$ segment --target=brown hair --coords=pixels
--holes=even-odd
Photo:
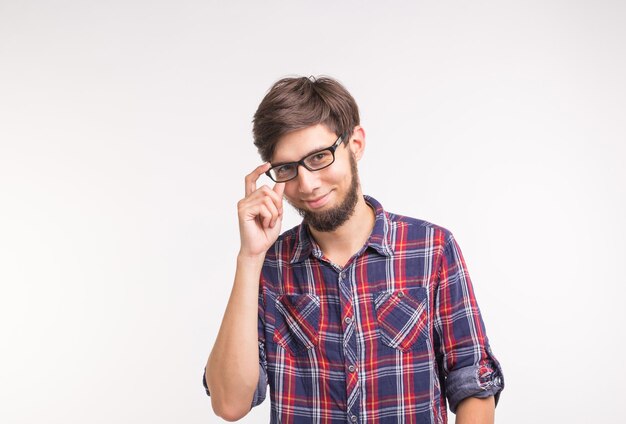
[[[358,108],[354,99],[346,89],[337,81],[328,77],[296,77],[281,79],[274,84],[262,100],[253,118],[253,132],[254,142],[263,161],[269,161],[273,155],[275,147],[280,137],[290,132],[319,124],[323,124],[338,135],[346,132],[351,135],[354,127],[360,124]]]

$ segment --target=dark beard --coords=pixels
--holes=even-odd
[[[335,230],[345,223],[353,214],[358,200],[358,190],[359,186],[358,179],[358,173],[356,161],[350,153],[351,181],[349,189],[341,204],[329,210],[320,212],[313,212],[295,207],[298,212],[303,218],[303,222],[319,232],[330,232]]]

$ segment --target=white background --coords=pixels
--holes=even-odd
[[[626,5],[619,1],[464,1],[446,2],[316,1],[18,1],[0,1],[0,423],[217,423],[200,382],[203,368],[218,328],[231,286],[238,243],[236,203],[243,194],[243,176],[260,163],[251,139],[251,117],[271,83],[286,75],[331,75],[344,83],[358,101],[369,143],[360,167],[363,188],[391,211],[425,219],[451,229],[463,248],[494,351],[504,367],[506,384],[496,416],[499,423],[611,423],[623,421],[625,238]],[[269,421],[268,400],[242,420],[249,424]],[[284,227],[298,224],[292,211]]]

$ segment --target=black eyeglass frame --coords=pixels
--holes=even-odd
[[[265,173],[269,178],[278,183],[284,183],[296,178],[298,174],[299,165],[303,166],[307,170],[312,172],[319,171],[328,167],[332,165],[335,161],[335,152],[339,146],[345,139],[348,136],[348,132],[346,132],[341,135],[338,138],[330,147],[319,150],[309,154],[305,157],[299,161],[281,163],[276,165],[272,165]],[[310,157],[325,151],[330,151],[332,155],[332,161],[328,164],[320,168],[313,169],[306,165],[305,160]],[[272,169],[284,166],[286,165],[295,165],[295,175],[289,179],[285,180],[278,181],[273,178],[271,174]]]

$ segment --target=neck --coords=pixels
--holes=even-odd
[[[367,241],[373,229],[375,220],[375,214],[373,210],[365,201],[362,194],[359,190],[357,203],[353,214],[345,223],[335,230],[330,232],[321,232],[309,226],[309,230],[311,234],[320,247],[325,256],[334,263],[343,267],[347,262]]]

